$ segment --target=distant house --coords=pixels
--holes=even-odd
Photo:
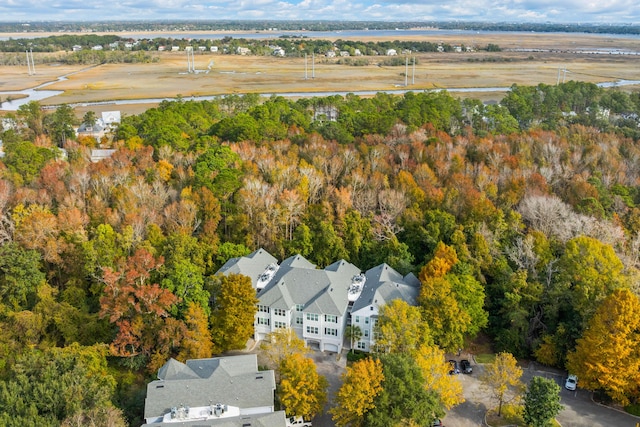
[[[91,125],[85,124],[87,123],[82,123],[77,129],[76,133],[77,137],[92,137],[99,141],[104,137],[106,133],[106,129],[101,120],[97,120],[95,124]]]
[[[145,427],[178,426],[206,427],[210,426],[229,427],[286,427],[285,411],[274,411],[275,378],[273,370],[259,371],[257,363],[257,357],[254,353],[245,355],[189,360],[183,363],[171,358],[160,368],[157,375],[158,379],[148,384],[144,411]]]
[[[386,52],[386,56],[395,56],[397,55],[397,51],[394,49],[388,49]]]
[[[336,106],[324,105],[319,105],[314,107],[313,116],[313,121],[333,121],[333,122],[337,121],[339,115],[339,111]]]
[[[80,51],[82,50],[82,46],[78,45],[74,45],[72,48],[72,51],[77,52],[75,51]]]
[[[274,52],[272,52],[274,56],[284,57],[286,54],[284,49],[278,46],[274,46],[272,50]]]
[[[205,52],[207,48],[205,47],[207,46],[198,46],[198,51],[201,52]]]
[[[323,269],[319,269],[300,255],[291,256],[278,265],[276,259],[262,248],[246,256],[230,259],[217,273],[222,274],[242,274],[250,278],[257,293],[258,305],[254,326],[254,340],[263,340],[270,333],[281,328],[292,328],[308,347],[322,351],[341,352],[345,343],[345,330],[348,325],[358,325],[364,334],[354,346],[364,351],[370,351],[374,343],[373,333],[380,307],[395,299],[400,299],[412,305],[416,304],[420,282],[412,273],[404,277],[385,263],[363,273],[356,266],[344,260],[337,261]]]
[[[331,50],[328,50],[325,54],[326,57],[330,58],[334,58],[336,55],[335,51]]]
[[[347,51],[340,51],[339,53],[341,57],[349,57],[350,55],[351,54]]]
[[[360,49],[356,49],[358,48],[354,49],[354,55],[357,56],[362,56],[362,51],[361,53]]]
[[[172,46],[171,49],[172,52],[175,52],[180,50],[180,47],[178,46]]]
[[[92,47],[91,50],[97,51],[101,51],[103,50],[103,46],[101,45],[96,45]]]
[[[121,112],[119,111],[106,111],[101,113],[101,118],[104,125],[104,126],[113,127],[117,126],[121,121]]]
[[[158,46],[158,51],[164,51],[166,50],[166,46]]]
[[[210,49],[211,52],[218,52],[218,46],[211,46]]]
[[[249,48],[245,47],[237,47],[236,52],[237,54],[242,55],[247,55],[251,53],[251,51]]]
[[[114,149],[92,149],[91,152],[90,159],[92,163],[96,163],[109,158],[117,151]]]

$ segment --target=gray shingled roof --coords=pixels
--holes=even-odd
[[[286,417],[284,411],[277,411],[271,413],[248,415],[233,418],[206,420],[199,420],[178,422],[145,424],[141,427],[175,427],[179,426],[190,427],[286,427]]]
[[[164,378],[149,383],[147,387],[147,396],[145,402],[145,418],[161,416],[181,404],[192,407],[206,406],[212,403],[220,403],[242,408],[261,407],[269,407],[274,405],[274,400],[275,379],[273,371],[258,371],[257,364],[257,356],[253,354],[220,358],[188,360],[186,365],[172,359],[159,370],[159,376]],[[195,374],[196,378],[184,377],[189,371]]]
[[[419,292],[420,281],[413,274],[409,274],[405,277],[386,264],[382,264],[372,268],[365,273],[366,279],[363,290],[359,298],[355,301],[351,310],[352,314],[372,304],[377,306],[381,306],[395,299],[402,299],[411,305],[415,305]]]
[[[357,267],[343,260],[337,262],[323,270],[319,270],[302,256],[298,255],[284,261],[272,280],[258,295],[261,305],[266,305],[273,308],[289,309],[297,304],[303,305],[305,312],[339,315],[343,315],[348,304],[348,291],[353,276],[361,272]]]
[[[186,365],[172,358],[159,369],[158,374],[158,378],[162,380],[170,380],[191,379],[200,378],[197,374]]]
[[[270,254],[265,250],[261,248],[244,257],[238,257],[229,259],[218,271],[217,273],[226,275],[233,274],[241,274],[251,278],[252,285],[255,289],[259,277],[266,269],[271,264],[277,264],[277,259]]]

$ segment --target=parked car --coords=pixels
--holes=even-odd
[[[433,420],[432,427],[445,427],[441,420],[439,419]]]
[[[295,416],[297,417],[288,417],[286,421],[286,426],[289,427],[312,427],[312,423],[304,421],[303,417],[299,416]]]
[[[464,359],[460,361],[461,372],[465,374],[469,374],[472,373],[472,369],[471,365],[469,361],[465,359]]]
[[[459,374],[460,372],[460,370],[458,362],[455,360],[449,360],[450,365],[451,365],[449,373],[451,375]]]
[[[565,388],[568,390],[572,391],[576,390],[577,384],[577,380],[578,380],[576,375],[570,374],[567,378],[565,382]]]

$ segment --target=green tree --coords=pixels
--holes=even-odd
[[[12,174],[11,179],[19,186],[30,183],[38,177],[42,169],[47,162],[55,157],[55,152],[51,149],[43,147],[38,147],[32,143],[27,141],[23,141],[5,145],[6,156],[2,160]]]
[[[58,107],[54,113],[47,116],[45,121],[48,132],[51,136],[53,142],[59,146],[63,146],[68,139],[76,135],[73,127],[75,120],[73,108],[65,104],[64,104]]]
[[[35,101],[31,101],[26,104],[22,105],[18,108],[17,115],[30,131],[32,137],[41,136],[44,132],[44,125],[45,115],[39,102]]]
[[[534,376],[528,386],[524,398],[524,410],[523,417],[528,426],[533,427],[547,427],[553,425],[552,421],[562,409],[563,407],[560,403],[560,387],[553,379],[549,379],[537,376]]]
[[[211,329],[215,352],[219,353],[234,349],[241,349],[245,347],[248,339],[252,337],[254,321],[258,300],[250,278],[242,275],[232,274],[228,276],[215,276],[209,285],[212,309],[210,320]]]
[[[94,126],[97,122],[97,117],[95,112],[91,110],[88,110],[83,116],[82,123],[89,127],[90,127]]]
[[[576,374],[579,378],[581,387],[594,391],[603,390],[614,400],[623,404],[627,404],[632,396],[636,399],[640,391],[638,387],[640,380],[640,298],[628,289],[618,289],[602,301],[581,337],[577,341],[576,349],[567,356],[567,367],[571,373]]]
[[[388,354],[381,357],[384,378],[382,391],[376,396],[373,403],[374,407],[366,413],[365,426],[370,427],[386,427],[394,425],[401,419],[406,424],[414,421],[417,425],[428,426],[434,419],[442,417],[444,413],[436,393],[426,389],[423,375],[420,368],[408,354]]]
[[[209,148],[198,158],[194,167],[196,188],[205,187],[212,191],[215,196],[221,200],[227,200],[241,186],[240,177],[240,157],[227,146],[217,145]]]
[[[338,427],[344,427],[350,425],[353,427],[359,427],[363,425],[366,413],[373,408],[375,398],[382,390],[382,386],[384,379],[384,375],[382,371],[382,362],[378,359],[370,358],[366,358],[353,363],[351,366],[347,366],[346,370],[341,376],[342,384],[335,398],[335,405],[330,411],[332,418]]]
[[[326,391],[328,383],[325,377],[318,374],[315,364],[313,360],[298,353],[296,353],[282,360],[280,367],[280,371],[281,379],[279,387],[279,395],[280,401],[285,411],[288,416],[302,416],[308,420],[321,412],[327,399]]]
[[[55,425],[77,414],[109,408],[116,384],[115,380],[109,372],[107,365],[108,348],[104,345],[82,347],[77,344],[73,344],[65,348],[53,348],[43,351],[35,349],[24,350],[10,370],[8,379],[0,382],[0,422],[7,426],[19,426],[32,425],[36,426]],[[118,422],[113,425],[124,425],[120,416]]]
[[[498,416],[500,416],[503,403],[517,396],[521,393],[522,384],[520,380],[522,373],[522,369],[518,367],[516,359],[509,353],[502,352],[497,355],[494,362],[486,366],[485,371],[480,377],[485,387],[495,398],[498,402]]]
[[[358,342],[362,337],[362,331],[360,327],[356,325],[350,325],[346,327],[345,332],[345,338],[350,341],[350,344],[351,352],[353,352],[354,346],[354,342]]]
[[[204,268],[198,266],[187,259],[182,259],[176,261],[169,269],[165,278],[162,282],[162,287],[167,289],[179,298],[180,302],[174,306],[175,315],[184,313],[190,303],[196,303],[208,314],[210,310],[209,305],[210,294],[204,288]]]
[[[0,245],[0,301],[6,304],[14,310],[29,309],[35,304],[35,297],[37,293],[38,286],[44,283],[46,276],[41,270],[41,257],[37,251],[33,250],[27,250],[22,248],[13,242]]]

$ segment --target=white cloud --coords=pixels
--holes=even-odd
[[[561,2],[554,0],[451,0],[444,2],[440,0],[291,0],[242,0],[238,2],[230,2],[226,0],[143,0],[139,2],[124,0],[106,3],[102,0],[56,0],[52,2],[43,2],[39,0],[5,0],[0,5],[0,21],[41,20],[92,20],[171,19],[228,19],[365,20],[405,21],[428,20],[528,21],[581,22],[605,22],[620,23],[640,21],[640,10],[633,0],[568,0]]]

